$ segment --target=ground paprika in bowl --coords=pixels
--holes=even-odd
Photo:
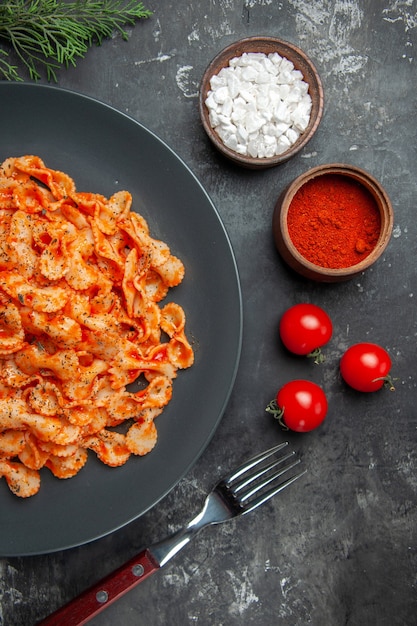
[[[273,215],[273,233],[276,245],[281,255],[288,265],[305,277],[324,282],[335,282],[350,279],[364,271],[378,259],[385,249],[391,236],[393,225],[393,210],[388,195],[377,180],[367,172],[355,166],[337,163],[318,166],[306,172],[293,181],[277,201]]]

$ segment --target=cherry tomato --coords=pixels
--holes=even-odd
[[[277,394],[275,399],[267,406],[266,411],[272,414],[281,424],[285,428],[298,432],[308,432],[318,427],[326,417],[328,406],[327,398],[322,388],[313,382],[306,380],[294,380],[283,385]]]
[[[321,308],[315,304],[301,303],[293,306],[285,311],[281,318],[279,326],[279,333],[284,346],[291,352],[298,355],[310,355],[316,357],[320,354],[320,348],[328,342],[332,336],[333,328],[331,320],[327,313]],[[322,356],[318,357],[317,362],[324,360]]]
[[[389,386],[393,390],[394,388],[389,374],[391,367],[391,358],[385,349],[376,344],[363,342],[353,345],[346,350],[341,359],[340,364],[340,370],[342,377],[347,384],[356,390],[364,392],[371,392],[379,390],[384,384]]]

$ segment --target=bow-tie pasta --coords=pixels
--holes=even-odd
[[[22,498],[34,495],[40,488],[42,467],[48,468],[57,478],[71,478],[86,464],[89,449],[105,464],[114,467],[124,464],[131,455],[146,455],[156,445],[157,433],[154,421],[171,399],[173,382],[178,370],[190,367],[194,360],[193,350],[185,334],[185,313],[178,304],[162,302],[170,289],[183,281],[184,265],[171,253],[167,244],[153,238],[143,217],[131,210],[132,198],[128,191],[118,191],[110,199],[96,193],[78,192],[73,180],[65,173],[48,168],[38,156],[5,159],[0,168],[0,477],[4,477],[11,491]]]

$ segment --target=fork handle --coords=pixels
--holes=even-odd
[[[62,626],[66,624],[73,626],[82,626],[103,610],[160,568],[159,564],[148,549],[144,549],[140,553],[68,603],[38,623],[38,626]]]

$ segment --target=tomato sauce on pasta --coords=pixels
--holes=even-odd
[[[184,264],[172,254],[167,244],[152,237],[145,219],[131,209],[133,196],[127,191],[117,191],[109,198],[97,193],[77,191],[73,178],[63,172],[49,168],[38,156],[27,155],[7,159],[0,165],[0,477],[4,477],[11,491],[19,497],[28,497],[37,493],[41,483],[41,468],[46,467],[58,478],[71,478],[86,464],[89,449],[105,464],[116,467],[126,463],[131,455],[146,455],[157,443],[155,420],[172,398],[173,381],[178,370],[191,367],[195,356],[185,333],[185,314],[181,306],[173,302],[163,303],[169,289],[178,285],[184,278]],[[139,390],[130,391],[134,381],[140,381]]]

